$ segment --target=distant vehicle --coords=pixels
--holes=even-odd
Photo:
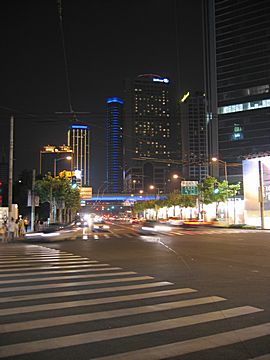
[[[165,233],[171,231],[172,229],[169,225],[154,221],[149,220],[144,222],[139,226],[138,231],[141,234],[148,234]]]
[[[45,228],[41,231],[33,232],[27,232],[23,238],[27,241],[34,242],[38,241],[43,242],[60,241],[67,240],[74,240],[82,234],[82,230],[75,225],[64,226],[60,224],[50,224],[49,226]]]
[[[184,220],[182,226],[185,227],[191,227],[208,226],[212,226],[214,224],[211,220],[210,222],[196,219],[191,219],[189,220]]]
[[[173,226],[178,226],[183,224],[184,220],[179,218],[180,217],[169,217],[167,223]]]
[[[106,224],[104,220],[103,221],[95,222],[94,222],[92,226],[92,230],[93,232],[100,231],[109,231],[110,226],[107,224]]]
[[[140,220],[138,218],[134,217],[129,219],[129,223],[134,224],[139,224]]]

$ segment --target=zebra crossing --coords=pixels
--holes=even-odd
[[[170,281],[158,281],[152,276],[131,271],[67,252],[38,245],[14,244],[1,247],[0,260],[0,359],[100,359],[109,360],[128,359],[144,360],[174,358],[181,359],[182,356],[195,354],[193,359],[200,359],[206,350],[226,352],[226,347],[238,346],[242,359],[270,360],[270,347],[261,353],[251,353],[255,346],[248,348],[248,343],[259,341],[265,337],[270,337],[270,323],[263,319],[264,310],[247,304],[231,305],[230,300],[214,294],[201,295],[197,289],[186,287],[178,287]],[[228,360],[239,359],[229,357]]]
[[[184,235],[193,236],[203,235],[232,234],[244,234],[251,233],[253,234],[257,232],[264,233],[269,233],[269,230],[256,230],[242,229],[214,228],[192,229],[176,228],[165,234],[167,235],[186,236]],[[128,232],[128,229],[124,234],[114,231],[107,233],[100,233],[90,234],[85,236],[84,240],[95,239],[95,240],[102,239],[108,239],[112,237],[117,238],[137,238],[141,236],[140,234],[135,231]],[[155,235],[150,236],[160,236],[162,233],[158,233]]]

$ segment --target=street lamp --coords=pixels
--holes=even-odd
[[[172,180],[176,181],[176,180],[180,179],[180,182],[179,187],[175,184],[178,184],[178,180],[177,183],[175,181],[172,187],[174,192],[175,193],[180,191],[181,193],[181,180],[183,179],[180,175],[176,174],[173,174],[172,176]]]
[[[219,162],[223,164],[224,164],[224,171],[225,179],[228,183],[227,168],[227,162],[219,159],[215,157],[212,157],[212,161],[215,162]]]
[[[133,186],[132,188],[133,190],[134,193],[136,189],[136,186],[137,180],[135,179],[132,180]]]
[[[159,199],[160,189],[158,188],[156,188],[157,190],[156,195],[156,199]],[[154,185],[150,185],[149,188],[150,190],[154,190],[155,189],[155,186]]]
[[[72,159],[72,157],[71,156],[68,156],[60,158],[55,158],[54,161],[54,177],[56,177],[56,172],[57,174],[56,167],[57,161],[63,160],[65,159],[71,161]]]

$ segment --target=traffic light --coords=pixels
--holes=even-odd
[[[77,186],[77,180],[76,176],[72,176],[71,182],[71,186],[73,189],[77,188],[78,184]]]
[[[2,206],[3,200],[3,183],[0,179],[0,206]]]
[[[218,183],[214,183],[214,194],[218,194],[220,191],[218,187]]]

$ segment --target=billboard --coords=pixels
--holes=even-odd
[[[92,197],[92,187],[80,187],[80,199],[83,200],[90,200]]]
[[[264,226],[266,229],[270,229],[270,156],[266,156],[262,157],[259,157],[243,160],[243,185],[244,189],[245,209],[245,222],[250,225],[261,226],[261,217],[264,216]],[[262,201],[263,215],[260,207]],[[260,184],[262,185],[260,188]]]

